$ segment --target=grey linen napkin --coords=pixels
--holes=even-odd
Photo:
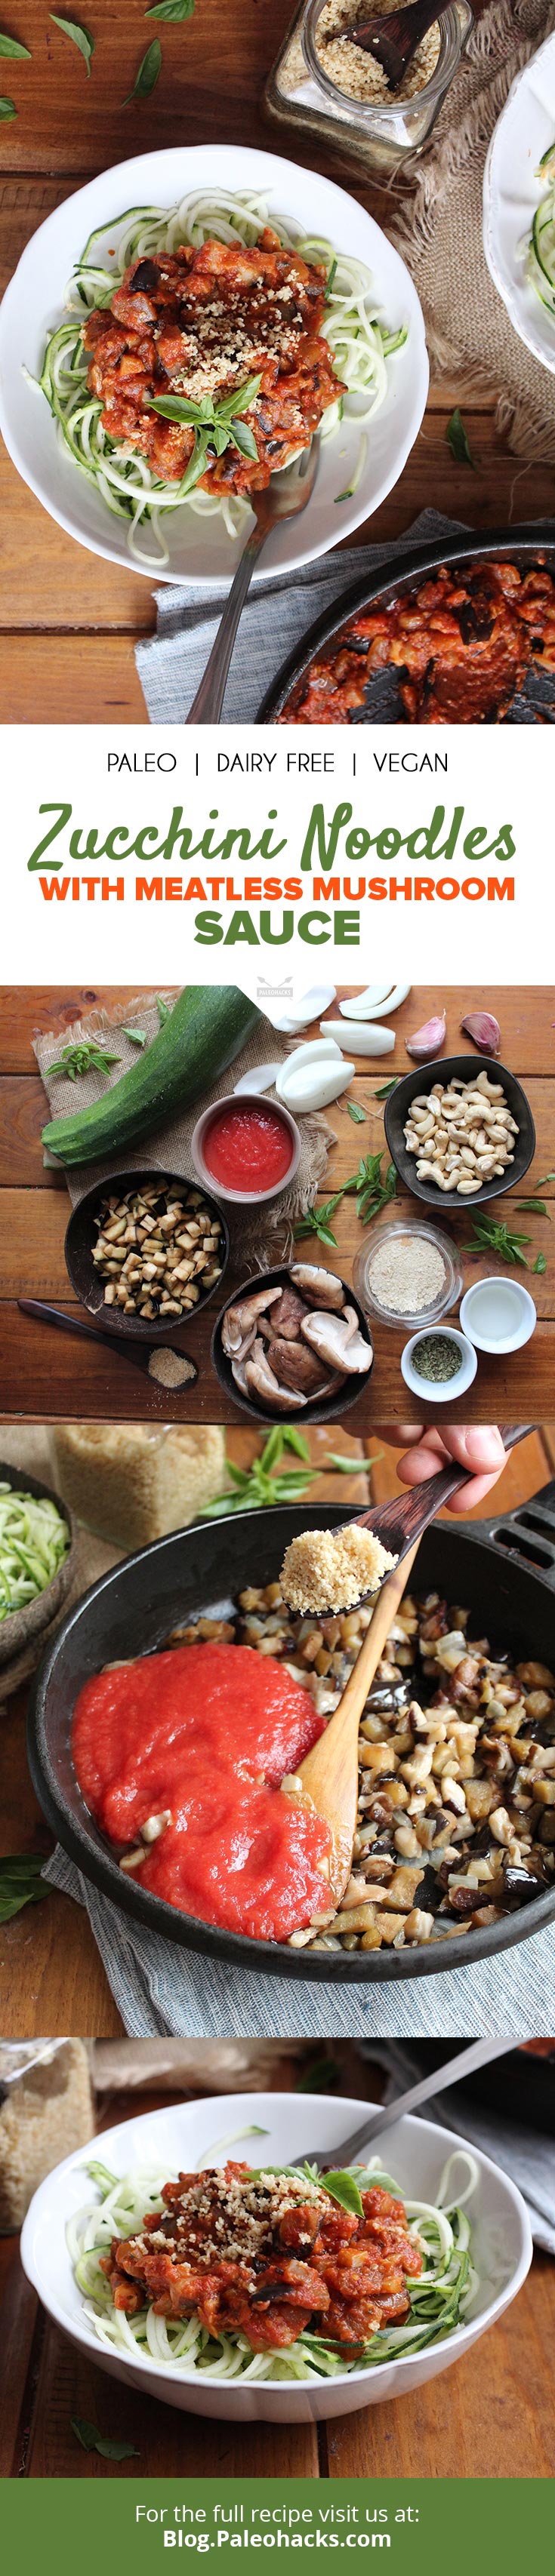
[[[449,2037],[464,2031],[468,2039],[488,2036],[495,2029],[521,2037],[550,2035],[555,1967],[555,1934],[545,1931],[497,1957],[411,1982],[368,1987],[354,1983],[348,1987],[253,1973],[185,1950],[136,1924],[87,1882],[58,1846],[42,1873],[46,1880],[85,1907],[124,2028],[130,2036],[223,2037],[342,2037],[403,2036],[409,2017],[413,2035]]]
[[[322,613],[368,572],[381,569],[413,545],[466,531],[465,523],[447,518],[429,507],[401,537],[326,555],[294,575],[260,580],[251,588],[243,613],[223,704],[222,721],[236,724],[253,723],[266,690],[279,673],[282,664]],[[182,723],[189,711],[207,663],[225,603],[227,587],[218,592],[197,581],[185,586],[167,585],[156,595],[158,612],[156,637],[136,647],[135,658],[151,724]]]
[[[474,2101],[462,2084],[424,2104],[420,2116],[464,2136],[470,2147],[475,2146],[505,2170],[522,2194],[527,2204],[534,2241],[540,2248],[555,2257],[555,2153],[552,2139],[521,2121],[510,2122]],[[392,2100],[420,2076],[422,2069],[418,2056],[412,2053],[410,2043],[401,2043],[375,2050],[370,2042],[364,2053],[373,2056],[386,2068],[389,2080],[384,2101]],[[525,2082],[523,2074],[521,2101]]]

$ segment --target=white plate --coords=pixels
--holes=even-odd
[[[261,192],[268,200],[270,220],[290,222],[302,231],[327,236],[337,249],[363,260],[371,273],[379,304],[393,330],[408,323],[408,341],[388,364],[388,393],[369,431],[366,464],[354,499],[338,508],[335,497],[350,479],[360,447],[360,424],[342,422],[335,437],[323,445],[315,489],[303,519],[278,526],[264,553],[263,575],[282,573],[321,556],[373,513],[397,481],[416,438],[425,407],[429,375],[422,312],[409,272],[376,223],[349,195],[322,176],[261,151],[235,146],[172,148],[145,155],[108,170],[59,206],[30,240],[5,295],[0,318],[0,424],[8,450],[20,474],[58,524],[92,552],[131,568],[125,524],[111,515],[98,492],[63,450],[45,397],[25,380],[24,366],[35,378],[41,371],[47,330],[60,321],[66,285],[91,230],[120,216],[132,204],[154,203],[167,208],[201,187]],[[201,520],[185,508],[163,518],[171,561],[155,578],[168,581],[200,579],[221,584],[232,577],[239,553],[219,519]],[[152,566],[131,564],[153,578]]]
[[[168,2170],[193,2170],[206,2152],[234,2136],[233,2154],[255,2161],[262,2152],[271,2165],[326,2147],[333,2151],[362,2121],[361,2101],[312,2096],[252,2093],[219,2097],[141,2115],[109,2130],[60,2164],[35,2193],[23,2228],[21,2247],[23,2267],[47,2310],[76,2346],[85,2348],[103,2371],[184,2411],[234,2420],[307,2421],[342,2415],[401,2394],[427,2382],[459,2359],[514,2298],[528,2272],[533,2246],[525,2203],[507,2175],[473,2147],[479,2178],[470,2209],[474,2248],[481,2276],[475,2314],[447,2339],[415,2355],[318,2383],[210,2382],[112,2351],[98,2341],[75,2283],[65,2240],[66,2221],[94,2194],[84,2171],[92,2154],[122,2174],[137,2162]],[[434,2201],[446,2158],[465,2141],[431,2123],[406,2115],[383,2140],[383,2154],[406,2196]],[[254,2122],[264,2128],[263,2142],[247,2135]]]
[[[492,138],[486,162],[483,189],[483,240],[488,267],[518,335],[543,365],[555,373],[555,317],[551,318],[526,276],[526,262],[519,254],[519,245],[531,229],[533,218],[542,194],[542,184],[536,173],[543,153],[555,137],[555,33],[544,42],[514,82]]]

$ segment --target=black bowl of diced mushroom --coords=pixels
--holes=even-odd
[[[216,1322],[212,1342],[212,1362],[223,1391],[244,1414],[267,1425],[270,1418],[288,1418],[315,1424],[343,1417],[359,1398],[373,1363],[373,1346],[367,1318],[351,1288],[320,1264],[296,1262],[247,1280],[228,1302]]]
[[[90,1188],[72,1212],[65,1239],[65,1260],[71,1284],[78,1298],[107,1332],[149,1343],[160,1342],[190,1326],[223,1278],[229,1251],[228,1227],[220,1209],[205,1190],[163,1170],[150,1167],[142,1170],[128,1170]]]
[[[486,1202],[520,1184],[534,1156],[536,1141],[534,1122],[527,1097],[517,1077],[495,1059],[459,1055],[417,1064],[398,1082],[385,1107],[384,1122],[388,1147],[404,1187],[428,1207],[459,1212]]]

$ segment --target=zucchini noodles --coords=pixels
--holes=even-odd
[[[212,2337],[195,2316],[179,2320],[156,2315],[150,2304],[131,2318],[113,2305],[109,2282],[100,2267],[100,2257],[109,2252],[113,2236],[126,2239],[141,2229],[146,2216],[159,2209],[165,2174],[136,2166],[119,2179],[96,2161],[85,2168],[100,2197],[85,2204],[66,2226],[66,2242],[86,2315],[98,2338],[107,2348],[165,2369],[210,2380],[314,2381],[388,2363],[442,2341],[466,2321],[480,2283],[472,2255],[471,2232],[466,2207],[476,2188],[479,2168],[468,2150],[456,2149],[443,2170],[436,2204],[404,2198],[397,2183],[384,2171],[378,2154],[353,2173],[361,2191],[378,2186],[404,2199],[409,2234],[421,2250],[423,2268],[420,2277],[407,2280],[410,2320],[379,2329],[351,2363],[323,2335],[305,2329],[288,2349],[253,2352],[243,2332]],[[458,2165],[467,2171],[456,2202],[452,2196],[452,2169]],[[325,2177],[307,2163],[307,2177],[325,2189]]]
[[[182,508],[206,519],[219,513],[232,540],[245,532],[251,514],[248,498],[192,488],[184,495],[183,482],[163,478],[129,441],[114,443],[102,421],[102,401],[88,390],[87,378],[89,358],[82,341],[83,320],[93,309],[108,308],[129,264],[139,259],[188,246],[197,250],[207,239],[252,248],[271,218],[265,200],[254,194],[235,195],[215,190],[187,197],[170,213],[153,206],[134,206],[111,227],[105,224],[90,234],[66,292],[66,317],[48,336],[40,383],[57,425],[59,438],[78,469],[95,485],[108,509],[128,524],[129,554],[148,568],[161,569],[171,560],[162,525],[166,512]],[[283,249],[298,253],[308,265],[323,263],[328,271],[326,314],[321,336],[327,340],[335,369],[346,390],[324,413],[320,433],[325,439],[337,430],[342,417],[370,421],[387,392],[387,362],[408,337],[406,325],[392,333],[379,313],[369,272],[361,261],[336,252],[326,239],[299,236],[282,223],[273,225]],[[151,529],[154,552],[145,545],[145,525]]]
[[[531,231],[525,238],[520,250],[526,258],[527,277],[538,297],[555,321],[555,142],[543,154],[536,175],[545,185],[546,192],[535,212]]]

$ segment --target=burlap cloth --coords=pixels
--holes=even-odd
[[[78,1523],[75,1568],[73,1581],[54,1619],[31,1640],[28,1647],[9,1664],[0,1669],[0,1709],[35,1671],[62,1620],[91,1584],[99,1580],[124,1552],[96,1536]],[[49,1484],[54,1491],[58,1490],[53,1433],[44,1425],[14,1429],[0,1428],[0,1452],[5,1462]]]
[[[32,1042],[53,1117],[72,1115],[104,1095],[137,1060],[138,1051],[116,1016],[98,1008],[60,1033],[39,1034]],[[325,1174],[328,1153],[335,1138],[322,1113],[308,1113],[299,1122],[301,1145],[299,1166],[293,1182],[277,1201],[251,1211],[226,1203],[232,1265],[246,1276],[251,1262],[255,1269],[269,1267],[290,1249],[293,1222],[310,1207]],[[71,1167],[64,1173],[74,1206],[94,1183],[109,1180],[118,1169],[157,1167],[188,1180],[194,1179],[190,1148],[193,1130],[204,1107],[232,1091],[242,1074],[264,1063],[286,1058],[289,1044],[262,1015],[241,1054],[189,1111],[148,1136],[141,1147],[106,1162]],[[64,1045],[97,1038],[120,1058],[108,1071],[87,1073],[73,1081],[63,1076],[50,1079],[49,1068],[59,1059]],[[137,996],[125,1010],[125,1028],[136,1026],[150,1044],[160,1029],[156,995]],[[172,1007],[176,997],[173,991],[160,996]],[[47,1154],[45,1158],[52,1165],[55,1159]],[[273,1090],[266,1097],[276,1099]]]
[[[433,379],[437,381],[445,374],[463,380],[469,400],[492,394],[497,398],[496,426],[517,455],[555,460],[555,405],[552,376],[532,356],[513,329],[487,268],[482,239],[482,192],[484,165],[491,136],[515,78],[555,26],[555,8],[541,0],[493,0],[474,29],[459,70],[447,94],[431,144],[418,169],[414,187],[387,229],[410,270],[422,304]]]

